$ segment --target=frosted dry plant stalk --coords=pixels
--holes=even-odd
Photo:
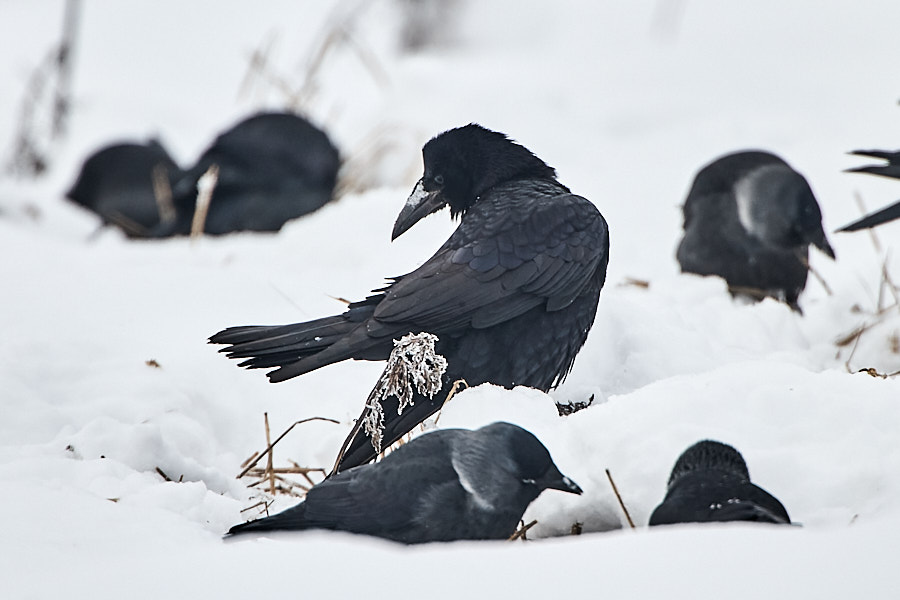
[[[217,164],[212,164],[204,174],[199,179],[197,183],[198,196],[197,194],[194,214],[192,219],[190,235],[191,239],[195,239],[203,233],[213,193],[218,183],[219,168]]]
[[[421,395],[431,398],[442,388],[442,379],[447,367],[446,359],[435,352],[434,344],[439,338],[434,334],[423,332],[416,334],[408,334],[399,340],[394,340],[395,345],[384,370],[368,399],[366,407],[368,411],[363,420],[363,426],[377,452],[381,452],[382,434],[384,426],[384,413],[383,400],[390,396],[396,396],[399,402],[397,414],[402,414],[403,410],[413,404],[413,387]]]

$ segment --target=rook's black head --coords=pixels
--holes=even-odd
[[[470,124],[440,134],[429,141],[423,148],[424,172],[395,223],[392,235],[392,240],[406,231],[423,217],[449,205],[452,218],[461,215],[477,201],[480,195],[499,183],[520,179],[556,179],[555,170],[524,147],[511,140],[504,134],[492,131],[476,124]]]

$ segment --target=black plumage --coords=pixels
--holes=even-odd
[[[276,515],[232,527],[228,534],[291,530],[326,529],[366,534],[409,544],[436,541],[506,539],[514,532],[526,508],[546,488],[581,494],[581,488],[558,470],[545,446],[530,432],[509,423],[498,422],[476,430],[448,429],[428,433],[399,448],[377,463],[355,467],[325,480],[312,488],[302,503]]]
[[[451,216],[462,216],[458,228],[438,251],[419,268],[401,277],[363,301],[354,303],[341,315],[286,326],[229,328],[210,337],[212,343],[230,345],[222,350],[248,368],[279,367],[268,375],[276,383],[345,359],[385,360],[393,348],[393,340],[409,333],[429,332],[439,337],[435,349],[449,361],[441,392],[432,399],[416,396],[415,405],[398,416],[395,397],[385,403],[384,444],[390,444],[440,408],[451,383],[462,378],[471,386],[488,382],[507,387],[522,385],[547,391],[565,378],[593,323],[608,264],[608,226],[595,206],[557,181],[555,171],[522,146],[497,133],[473,124],[442,133],[423,146],[424,173],[397,219],[393,232],[394,239],[423,217],[449,204]],[[344,456],[341,469],[372,460],[375,451],[364,434],[357,434]]]
[[[82,166],[76,181],[66,195],[74,202],[98,214],[105,224],[113,224],[132,237],[142,237],[158,226],[167,207],[171,210],[171,188],[182,175],[182,171],[165,149],[156,139],[145,143],[119,143],[105,146],[88,157]]]
[[[218,180],[213,191],[203,232],[216,235],[239,231],[278,231],[288,221],[316,210],[331,200],[340,164],[339,154],[326,133],[304,118],[291,113],[258,113],[243,120],[220,135],[176,184],[174,192],[177,220],[156,230],[156,236],[184,235],[190,233],[197,197],[197,184],[201,176],[214,164],[218,167]]]
[[[751,521],[783,524],[791,522],[786,509],[775,497],[751,482],[749,472],[742,455],[732,446],[715,441],[705,440],[692,445],[681,454],[672,470],[665,499],[651,514],[649,526],[696,522]]]
[[[725,279],[732,293],[755,298],[773,297],[784,301],[799,312],[798,297],[805,287],[808,273],[808,248],[811,243],[833,259],[835,255],[822,229],[820,208],[805,178],[777,156],[763,151],[745,151],[726,155],[708,164],[697,173],[684,205],[684,235],[677,250],[677,258],[683,272],[719,276]]]
[[[884,159],[888,164],[876,165],[870,165],[846,170],[850,172],[862,172],[900,180],[900,151],[892,152],[880,150],[858,150],[850,153],[856,155]],[[837,230],[838,232],[853,231],[870,228],[900,218],[900,201],[873,212]]]

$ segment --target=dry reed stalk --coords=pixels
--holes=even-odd
[[[197,185],[198,191],[195,208],[192,220],[190,234],[191,239],[194,240],[201,236],[204,230],[213,193],[218,181],[219,166],[213,163],[204,174],[199,179]]]
[[[527,541],[527,536],[526,538],[527,531],[537,524],[537,520],[532,520],[530,523],[526,524],[523,523],[521,527],[508,538],[508,541],[514,541],[518,539],[522,539],[523,541]]]
[[[291,425],[272,442],[262,453],[256,452],[249,458],[242,463],[243,471],[235,478],[239,479],[245,476],[261,459],[269,454],[273,447],[291,431],[295,426],[312,421],[323,421],[340,424],[339,421],[331,418],[315,416],[297,421]]]
[[[618,501],[620,506],[624,513],[628,523],[632,529],[635,528],[635,525],[624,502],[614,481],[609,469],[605,469],[606,474],[616,497]]]

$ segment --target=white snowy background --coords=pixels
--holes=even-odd
[[[900,381],[858,372],[892,373],[900,369],[898,313],[891,294],[881,286],[883,263],[893,279],[900,279],[893,253],[900,223],[878,228],[879,247],[868,233],[830,234],[838,261],[811,250],[811,261],[832,291],[810,277],[799,315],[770,300],[753,306],[731,301],[721,280],[680,275],[674,254],[681,228],[680,205],[698,168],[724,152],[748,148],[773,150],[806,175],[819,200],[828,232],[858,217],[857,194],[872,209],[899,199],[900,182],[841,172],[867,161],[845,154],[854,148],[900,148],[897,0],[859,2],[666,0],[635,2],[456,2],[456,17],[438,21],[441,44],[413,54],[400,49],[401,5],[390,2],[97,1],[85,2],[76,50],[70,134],[52,148],[50,170],[37,180],[1,175],[0,201],[0,598],[242,598],[257,596],[539,597],[666,598],[897,598],[900,590],[896,543],[900,532]],[[474,121],[507,133],[558,169],[561,181],[596,204],[611,224],[611,261],[594,328],[566,383],[551,394],[486,386],[464,391],[443,410],[438,427],[476,427],[501,418],[527,427],[546,444],[560,468],[586,490],[581,497],[546,491],[524,516],[539,521],[526,542],[458,543],[409,548],[357,536],[320,532],[223,542],[222,533],[258,511],[240,512],[262,497],[236,478],[242,460],[265,445],[263,414],[268,413],[273,437],[298,420],[318,416],[340,420],[299,425],[275,447],[275,465],[328,466],[381,370],[381,363],[341,363],[275,386],[261,372],[240,370],[204,340],[229,325],[288,323],[341,312],[340,298],[356,299],[428,258],[454,227],[445,213],[432,216],[391,245],[389,230],[421,168],[420,147],[439,131]],[[273,235],[246,234],[196,240],[130,241],[62,198],[86,155],[108,142],[157,136],[185,167],[223,130],[256,109],[284,107],[288,97],[271,79],[247,70],[252,52],[267,48],[268,71],[299,89],[312,60],[338,22],[349,36],[330,45],[301,108],[331,134],[369,190],[351,194]],[[779,497],[800,527],[734,525],[645,528],[678,453],[703,437],[731,443],[744,454],[755,482]],[[0,160],[9,161],[28,78],[60,37],[64,3],[5,0],[0,7]],[[609,468],[638,527],[630,531],[605,475]],[[583,401],[594,394],[591,408],[560,419],[553,401]],[[875,323],[855,344],[835,345],[858,326]],[[279,495],[270,510],[285,509],[297,500]],[[563,537],[575,522],[583,523],[584,535]]]

